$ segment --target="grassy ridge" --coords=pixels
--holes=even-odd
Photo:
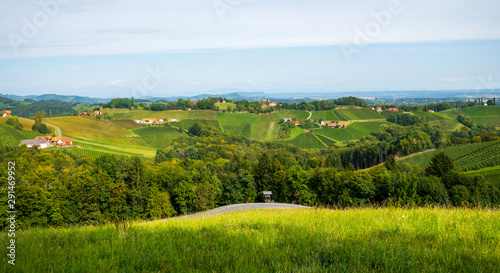
[[[16,249],[19,249],[15,268],[7,263],[6,248],[1,248],[1,272],[326,272],[496,272],[500,266],[499,250],[500,238],[500,215],[498,211],[457,209],[399,209],[382,209],[318,210],[310,209],[286,210],[250,210],[216,215],[202,218],[136,223],[125,232],[123,228],[117,229],[112,225],[62,229],[54,228],[17,231]],[[1,242],[7,242],[6,232],[0,234]]]

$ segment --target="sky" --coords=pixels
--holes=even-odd
[[[352,0],[348,1],[330,0],[174,0],[137,1],[133,0],[24,0],[0,0],[0,93],[21,95],[50,93],[107,98],[122,97],[171,96],[256,91],[277,94],[308,92],[329,93],[352,91],[379,91],[481,89],[500,88],[500,1],[496,0]]]

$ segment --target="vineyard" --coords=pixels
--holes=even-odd
[[[136,121],[125,119],[117,119],[110,121],[114,124],[125,129],[129,129],[129,130],[133,129],[142,128],[145,126],[142,124],[134,122]]]
[[[500,142],[490,142],[475,148],[471,148],[463,147],[459,151],[458,149],[457,154],[452,154],[450,155],[452,159],[456,166],[465,171],[476,170],[486,167],[490,167],[500,165]]]
[[[94,150],[90,149],[78,148],[74,147],[76,148],[65,148],[62,150],[66,153],[69,153],[80,156],[90,157],[95,159],[104,155],[109,155],[110,153],[113,154],[123,156],[127,156],[129,155],[114,153],[103,151]]]
[[[172,142],[172,140],[183,135],[178,129],[166,127],[147,127],[145,128],[135,129],[134,132],[140,136],[142,140],[151,147],[158,149],[159,148],[164,148],[170,146]]]
[[[285,141],[282,143],[290,144],[296,147],[302,148],[305,149],[323,149],[327,148],[314,134],[308,133],[304,133],[291,140]]]
[[[432,157],[438,153],[443,152],[449,156],[453,161],[456,167],[464,171],[478,170],[478,169],[500,165],[500,155],[499,151],[500,147],[500,140],[495,142],[489,142],[472,144],[457,146],[436,150],[401,160],[402,162],[424,166],[428,165]]]
[[[377,112],[373,110],[364,108],[362,109],[348,108],[346,109],[339,109],[334,111],[337,111],[335,112],[340,114],[341,118],[345,118],[345,120],[361,120],[380,119],[384,119],[384,117]]]

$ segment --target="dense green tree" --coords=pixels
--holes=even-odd
[[[450,157],[445,154],[441,151],[440,153],[432,157],[432,158],[429,164],[426,168],[425,170],[428,175],[432,175],[440,177],[444,177],[446,175],[454,168],[454,164]]]

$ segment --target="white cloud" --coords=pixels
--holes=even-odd
[[[34,14],[42,10],[37,4],[38,0],[23,1],[5,0],[7,8],[0,10],[0,58],[14,58],[71,55],[95,55],[163,52],[167,51],[242,48],[283,47],[333,45],[353,42],[356,27],[362,28],[373,19],[371,13],[386,9],[389,0],[366,1],[362,0],[342,1],[323,0],[307,1],[263,0],[245,1],[226,13],[222,22],[210,1],[198,0],[161,0],[137,1],[133,0],[85,1],[73,1],[61,6],[59,11],[45,26],[36,27],[37,33],[19,47],[19,52],[15,53],[8,38],[11,33],[23,37],[22,31],[25,25],[22,18],[32,19]],[[500,2],[496,0],[443,0],[439,1],[423,0],[399,0],[403,9],[402,13],[392,16],[390,24],[371,42],[376,43],[393,43],[487,39],[500,39],[500,32],[494,30],[500,23]]]
[[[121,84],[123,81],[124,80],[118,79],[120,80],[115,80],[110,82],[109,84],[113,86],[117,86]]]

